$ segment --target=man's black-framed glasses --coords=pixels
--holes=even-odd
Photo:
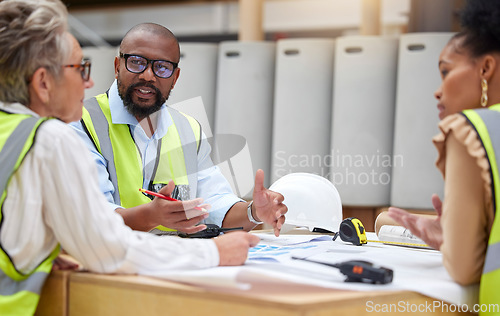
[[[151,60],[145,57],[139,55],[127,54],[120,53],[120,57],[125,59],[125,63],[126,69],[130,72],[138,74],[144,72],[151,63],[153,72],[157,77],[162,78],[170,78],[177,67],[178,63],[173,62],[165,60]]]
[[[63,65],[63,67],[76,68],[80,68],[82,79],[85,81],[89,81],[90,77],[91,67],[91,63],[90,59],[84,59],[81,64],[73,64]]]

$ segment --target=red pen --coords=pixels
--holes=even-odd
[[[168,196],[155,192],[141,188],[138,190],[140,191],[147,194],[160,198],[171,201],[180,201],[178,200],[173,198],[169,196]],[[206,212],[206,211],[204,208],[198,207],[193,208],[201,211]]]
[[[140,191],[147,194],[154,196],[171,201],[180,201],[178,200],[173,198],[169,196],[168,196],[155,192],[141,188],[138,190]]]

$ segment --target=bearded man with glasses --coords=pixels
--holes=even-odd
[[[116,79],[108,91],[86,101],[82,120],[73,124],[92,151],[98,168],[101,189],[115,209],[132,229],[167,234],[172,230],[193,233],[203,230],[208,223],[226,227],[243,227],[247,232],[263,222],[272,226],[277,237],[285,220],[284,215],[287,211],[283,196],[264,187],[264,174],[262,170],[257,171],[252,202],[248,203],[234,195],[229,184],[220,171],[210,160],[211,149],[199,123],[193,118],[166,106],[165,103],[180,74],[179,62],[180,51],[177,39],[166,27],[151,23],[143,23],[132,28],[122,40],[119,53],[114,62]],[[147,189],[181,201],[170,201],[143,194],[138,189]]]
[[[5,316],[34,315],[43,286],[52,268],[59,269],[76,268],[76,264],[58,257],[61,248],[82,264],[83,268],[95,273],[134,274],[162,277],[182,271],[226,265],[239,265],[245,262],[249,248],[259,243],[259,237],[245,232],[235,232],[212,240],[159,237],[152,234],[131,230],[114,210],[99,189],[94,160],[78,135],[66,123],[81,119],[85,89],[94,86],[90,74],[90,63],[83,58],[83,52],[76,38],[68,31],[66,6],[59,0],[1,0],[0,5],[0,242],[0,315]],[[89,300],[88,304],[98,304]]]

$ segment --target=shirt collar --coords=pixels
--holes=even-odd
[[[0,102],[0,109],[11,113],[18,114],[26,114],[31,115],[35,117],[39,117],[41,116],[27,107],[19,103],[8,103]]]
[[[108,95],[110,109],[112,121],[113,124],[119,124],[138,125],[137,119],[126,110],[122,100],[118,93],[117,81],[115,80],[109,90]]]
[[[111,116],[113,124],[127,124],[133,126],[137,126],[139,124],[136,118],[126,110],[122,100],[118,93],[117,82],[116,78],[109,90],[108,94]],[[169,126],[173,123],[167,106],[164,103],[158,113],[158,119],[157,128],[155,133],[154,138],[161,138],[165,136],[168,130]]]

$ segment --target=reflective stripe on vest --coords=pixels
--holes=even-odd
[[[92,119],[94,125],[98,127],[95,131],[99,142],[99,146],[98,149],[106,161],[108,165],[108,172],[110,179],[116,189],[118,186],[118,182],[116,173],[116,169],[114,163],[114,159],[113,150],[111,145],[111,141],[109,137],[109,126],[107,120],[98,103],[95,98],[92,98],[85,103],[85,107]],[[116,204],[120,205],[120,200],[119,191],[115,189],[113,196]]]
[[[188,183],[190,190],[189,195],[191,200],[192,199],[196,198],[197,186],[197,176],[198,168],[197,161],[198,145],[201,141],[201,127],[197,142],[196,136],[193,132],[193,129],[190,123],[186,117],[175,109],[169,108],[169,111],[176,127],[181,141],[186,171],[188,178]]]
[[[12,133],[7,139],[0,152],[0,164],[2,167],[0,170],[0,192],[4,192],[6,190],[8,181],[11,175],[15,169],[26,142],[38,121],[38,119],[34,117],[28,117],[20,122]]]
[[[52,263],[59,251],[59,247],[56,247],[52,253],[33,271],[28,274],[23,274],[16,270],[9,256],[3,250],[1,246],[0,255],[0,310],[2,315],[32,315],[35,311],[43,285],[52,267]],[[19,167],[33,144],[36,132],[38,128],[47,119],[41,119],[30,116],[18,114],[9,114],[4,112],[0,112],[0,123],[2,127],[2,135],[0,135],[0,167],[0,191],[2,195],[0,202],[1,209],[0,218],[0,231],[3,224],[4,214],[3,206],[6,196],[7,188],[10,178]]]
[[[466,110],[463,113],[476,130],[484,148],[489,162],[492,180],[492,195],[495,217],[490,234],[480,285],[480,304],[500,304],[500,293],[497,288],[500,283],[500,215],[500,177],[499,171],[500,161],[500,103],[486,109]]]
[[[39,295],[44,282],[47,277],[47,273],[43,272],[36,272],[31,275],[28,279],[20,281],[16,281],[11,278],[4,273],[3,270],[0,270],[0,295],[5,296],[10,296],[22,291],[27,291],[32,292]]]
[[[112,124],[108,98],[106,94],[102,94],[96,97],[86,100],[82,124],[98,150],[108,162],[108,171],[110,175],[110,180],[115,188],[114,197],[115,203],[127,207],[131,207],[149,202],[150,200],[139,192],[137,188],[142,187],[142,164],[139,153],[132,138],[128,125],[122,124]],[[188,191],[183,199],[196,197],[197,183],[197,159],[198,145],[201,140],[201,129],[198,122],[173,109],[169,108],[170,113],[173,123],[169,128],[167,134],[159,144],[161,165],[153,181],[157,183],[167,183],[159,180],[172,179],[178,187],[185,187]]]

